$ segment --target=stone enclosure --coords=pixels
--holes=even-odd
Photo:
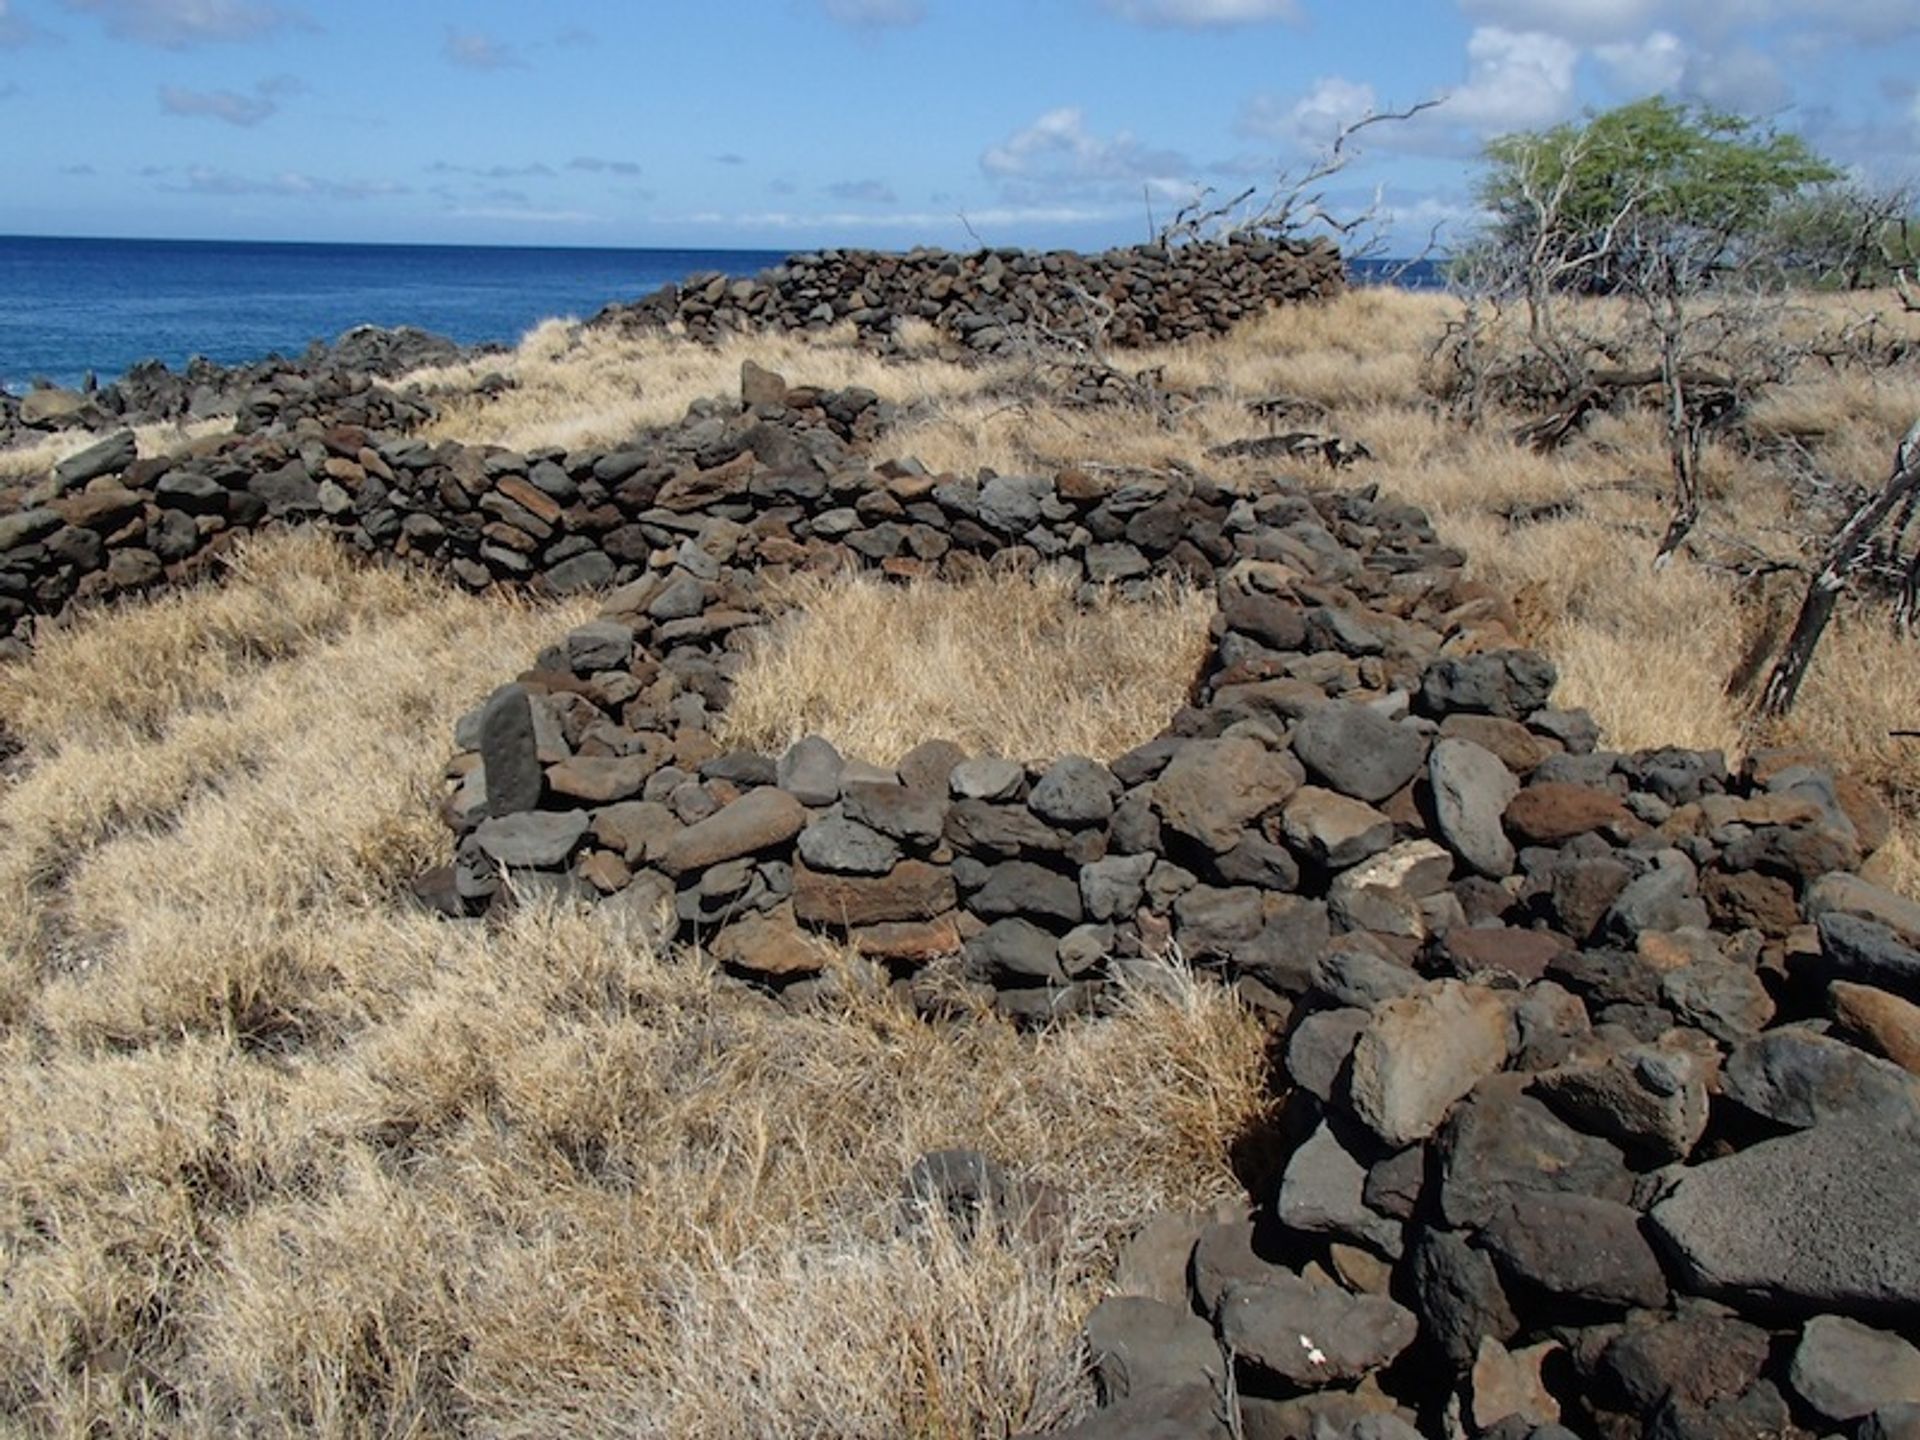
[[[703,274],[632,303],[609,306],[593,323],[633,328],[673,327],[695,339],[710,340],[732,332],[822,330],[848,321],[868,340],[887,341],[903,321],[917,320],[974,353],[995,354],[1050,335],[1134,346],[1216,335],[1274,306],[1329,297],[1345,287],[1344,264],[1337,250],[1324,243],[1245,237],[1221,244],[1134,247],[1090,255],[1067,251],[982,250],[968,255],[922,249],[903,254],[838,249],[796,256],[752,279]]]
[[[1554,671],[1418,511],[1379,494],[1280,475],[1237,486],[1191,471],[938,476],[877,446],[893,415],[869,392],[813,390],[749,365],[741,389],[615,451],[525,454],[410,438],[419,404],[348,368],[286,373],[246,394],[237,431],[158,460],[109,438],[26,491],[0,519],[0,612],[24,642],[41,616],[196,576],[233,536],[265,524],[316,524],[361,551],[434,563],[467,585],[602,594],[601,616],[557,640],[460,724],[448,773],[449,863],[418,879],[420,900],[466,922],[533,895],[584,897],[639,940],[697,945],[730,974],[793,1004],[811,1004],[854,968],[934,1018],[993,1009],[1027,1027],[1093,1014],[1190,966],[1231,985],[1273,1025],[1276,1130],[1246,1139],[1249,1209],[1156,1218],[1137,1236],[1087,1334],[1103,1402],[1080,1436],[1722,1435],[1920,1434],[1920,1223],[1920,905],[1855,873],[1888,834],[1879,800],[1810,754],[1609,751],[1587,715],[1554,706]],[[726,746],[728,694],[794,574],[856,569],[903,582],[1045,569],[1124,594],[1175,580],[1216,597],[1212,652],[1162,735],[1122,757],[964,755],[935,736],[902,758],[846,756],[815,736],[768,755]],[[816,323],[824,256],[747,289],[687,286],[646,313],[689,328]],[[1006,1208],[1021,1208],[1022,1184],[979,1157],[947,1167]],[[978,336],[861,279],[862,299]],[[903,294],[942,269],[902,257]],[[1016,292],[1047,269],[997,271]]]

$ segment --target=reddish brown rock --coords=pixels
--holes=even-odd
[[[798,860],[794,867],[794,911],[805,923],[855,927],[936,919],[956,907],[957,895],[950,869],[920,861],[907,859],[883,877],[865,877],[829,874],[813,870]]]
[[[551,766],[546,770],[547,784],[555,793],[597,804],[604,804],[628,798],[639,793],[649,775],[659,766],[656,759],[643,756],[575,756]]]
[[[332,455],[324,463],[323,468],[325,475],[352,493],[356,493],[366,480],[366,471],[357,460]]]
[[[1852,776],[1843,774],[1835,776],[1834,785],[1835,795],[1841,808],[1855,828],[1862,853],[1869,856],[1884,847],[1891,837],[1893,820],[1891,812],[1875,790]]]
[[[558,523],[563,513],[563,508],[558,501],[519,476],[506,476],[497,482],[497,491],[549,525]]]
[[[1214,740],[1195,740],[1183,747],[1153,786],[1153,804],[1166,825],[1218,853],[1234,848],[1250,822],[1291,797],[1300,784],[1284,758],[1253,738],[1233,737]]]
[[[806,811],[794,797],[773,787],[763,787],[750,791],[715,814],[677,834],[663,848],[659,863],[670,873],[678,875],[765,850],[792,840],[806,824]]]
[[[1630,823],[1633,817],[1620,799],[1607,790],[1563,782],[1533,784],[1521,790],[1505,810],[1505,822],[1510,832],[1525,844],[1558,845],[1580,834]]]
[[[577,874],[604,894],[611,894],[622,889],[632,881],[632,871],[621,857],[607,851],[594,851],[579,861],[575,868]]]
[[[1839,1031],[1913,1074],[1920,1075],[1920,1006],[1878,988],[1837,980],[1829,986],[1829,1000],[1835,1023]]]
[[[53,501],[51,508],[69,524],[77,527],[111,532],[141,512],[144,504],[141,497],[115,482],[102,480],[81,492]]]
[[[857,953],[872,959],[908,961],[916,964],[959,952],[964,942],[955,916],[948,914],[926,921],[886,922],[854,928],[848,937]]]
[[[1456,926],[1445,935],[1444,950],[1461,975],[1499,973],[1529,983],[1543,978],[1551,961],[1573,947],[1566,938],[1553,932],[1524,930],[1507,927],[1480,928]]]
[[[1468,740],[1495,754],[1518,776],[1528,775],[1550,756],[1562,752],[1564,747],[1558,742],[1536,734],[1518,722],[1494,716],[1456,713],[1449,715],[1442,721],[1439,732],[1442,737]]]
[[[662,485],[654,502],[660,507],[680,514],[703,509],[716,503],[745,493],[755,465],[752,452],[744,452],[732,460],[708,470],[683,470]]]
[[[666,805],[655,802],[631,801],[605,807],[593,813],[593,835],[598,843],[622,854],[629,863],[658,858],[672,838],[685,828],[682,823]]]
[[[833,955],[833,946],[799,928],[791,906],[783,905],[768,914],[747,914],[724,927],[708,944],[709,953],[724,965],[762,976],[778,977],[819,972]]]
[[[1774,938],[1785,937],[1801,920],[1793,886],[1786,881],[1754,871],[1729,873],[1715,871],[1703,878],[1701,892],[1716,926],[1734,930],[1750,928]]]

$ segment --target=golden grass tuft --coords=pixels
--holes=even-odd
[[[918,583],[904,587],[863,576],[800,579],[778,598],[789,609],[767,631],[738,680],[725,719],[725,741],[777,753],[804,735],[823,734],[845,753],[888,765],[926,738],[952,739],[970,753],[1030,760],[1072,753],[1109,759],[1153,738],[1187,700],[1206,655],[1212,600],[1194,591],[1166,588],[1136,603],[1109,594],[1083,607],[1070,581],[1043,576],[995,576],[964,584]]]
[[[832,388],[861,386],[901,405],[925,405],[977,390],[988,372],[942,358],[923,330],[906,354],[886,359],[857,343],[850,324],[819,335],[735,335],[715,345],[693,344],[664,333],[630,333],[553,318],[531,330],[511,354],[412,373],[396,384],[418,386],[435,402],[440,412],[427,434],[526,450],[544,446],[585,447],[616,444],[643,430],[679,421],[692,401],[719,394],[738,395],[742,361],[749,359],[787,375],[793,383]],[[511,380],[512,387],[492,396],[474,391],[475,382],[495,372]]]
[[[38,480],[47,475],[61,461],[97,442],[107,431],[71,430],[51,433],[31,443],[0,449],[0,483]],[[196,440],[231,430],[232,417],[216,417],[175,423],[165,422],[133,427],[140,456],[169,454]]]
[[[7,676],[0,712],[26,746],[0,802],[0,1087],[0,1427],[41,1434],[974,1435],[1048,1424],[1086,1403],[1073,1338],[1129,1228],[1160,1206],[1206,1205],[1237,1192],[1227,1152],[1266,1106],[1262,1029],[1228,994],[1206,982],[1135,995],[1111,1022],[1030,1038],[995,1020],[936,1030],[849,977],[838,998],[797,1014],[719,977],[696,956],[655,956],[587,912],[525,910],[494,928],[432,919],[400,899],[406,878],[447,851],[432,809],[453,718],[587,607],[515,608],[466,596],[426,576],[353,565],[314,537],[282,537],[252,546],[224,584],[84,618]],[[914,1157],[944,1146],[980,1146],[1067,1202],[1057,1244],[975,1242],[898,1225],[897,1186]],[[120,674],[132,635],[149,648],[138,676]]]

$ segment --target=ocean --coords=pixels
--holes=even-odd
[[[20,391],[36,377],[75,386],[90,369],[105,382],[140,360],[157,358],[178,369],[195,354],[230,365],[274,354],[295,355],[315,339],[330,340],[357,324],[417,326],[467,344],[516,341],[539,320],[558,315],[587,316],[615,300],[629,300],[701,270],[747,275],[780,262],[782,253],[764,251],[368,245],[0,237],[0,387]]]
[[[19,393],[37,378],[76,387],[88,371],[107,381],[142,359],[158,358],[177,370],[196,354],[224,364],[251,362],[274,352],[290,356],[359,324],[418,326],[465,344],[514,342],[543,318],[584,316],[704,270],[746,276],[780,262],[781,251],[371,245],[0,237],[0,387]],[[1392,275],[1394,282],[1415,289],[1434,282],[1430,261],[1414,273]],[[1363,282],[1388,279],[1392,262],[1370,261],[1355,277]]]

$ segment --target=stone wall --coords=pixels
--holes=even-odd
[[[361,326],[346,332],[330,344],[315,342],[296,358],[273,357],[230,367],[196,357],[177,373],[156,359],[140,362],[109,383],[77,390],[41,384],[18,396],[0,390],[0,447],[28,444],[62,431],[103,431],[119,426],[195,421],[247,413],[254,398],[284,386],[355,376],[390,378],[427,366],[452,364],[499,347],[464,348],[447,339],[414,328]]]
[[[1607,750],[1588,717],[1553,705],[1553,666],[1516,643],[1505,603],[1471,580],[1419,511],[1373,493],[1270,481],[1242,492],[1189,472],[950,476],[873,455],[890,411],[869,393],[812,391],[750,366],[742,390],[618,451],[526,454],[405,438],[411,402],[361,378],[291,383],[250,403],[245,428],[171,461],[134,458],[113,441],[46,481],[0,522],[0,591],[13,621],[191,576],[230,536],[264,524],[315,523],[363,550],[435,563],[468,585],[605,591],[601,617],[561,638],[460,724],[446,802],[453,862],[419,879],[420,899],[458,918],[547,894],[582,896],[635,939],[696,943],[728,973],[800,1005],[847,981],[834,952],[930,1015],[991,1009],[1032,1027],[1109,1008],[1130,987],[1175,984],[1182,965],[1213,973],[1272,1019],[1281,1128],[1246,1141],[1257,1206],[1245,1216],[1162,1216],[1138,1238],[1088,1335],[1108,1405],[1082,1435],[1132,1434],[1158,1416],[1178,1433],[1213,1434],[1227,1366],[1242,1434],[1462,1432],[1520,1437],[1556,1421],[1586,1435],[1830,1434],[1883,1410],[1873,1434],[1897,1434],[1920,1399],[1920,1230],[1909,1213],[1920,1165],[1920,906],[1855,874],[1889,830],[1875,797],[1806,754]],[[1120,758],[966,756],[936,738],[886,766],[807,737],[776,755],[730,750],[721,739],[730,688],[794,572],[861,569],[905,580],[1043,567],[1126,592],[1176,576],[1217,596],[1212,653],[1164,734]]]
[[[1044,332],[1085,338],[1097,331],[1106,342],[1131,347],[1218,334],[1277,305],[1333,296],[1345,287],[1344,264],[1336,249],[1322,241],[1237,240],[1215,244],[1131,247],[1095,254],[988,249],[964,255],[919,249],[905,254],[842,249],[798,255],[755,277],[740,280],[716,273],[695,276],[632,303],[609,306],[593,322],[636,328],[673,326],[702,341],[737,332],[822,330],[849,320],[866,337],[885,340],[904,319],[928,322],[941,335],[979,353],[1000,353]]]
[[[421,880],[420,894],[454,915],[555,892],[599,899],[604,919],[645,940],[697,943],[726,971],[802,1005],[848,981],[836,951],[929,1016],[991,1008],[1025,1026],[1103,1011],[1131,987],[1178,985],[1176,966],[1214,971],[1275,1022],[1282,1133],[1249,1140],[1249,1173],[1272,1168],[1245,1217],[1162,1216],[1139,1237],[1088,1333],[1108,1407],[1078,1433],[1296,1434],[1493,1434],[1817,1435],[1920,1399],[1920,1230],[1907,1212],[1920,1160],[1920,906],[1853,873],[1889,836],[1880,802],[1809,754],[1762,750],[1735,770],[1713,751],[1608,751],[1587,715],[1552,705],[1553,666],[1513,641],[1504,604],[1470,581],[1418,511],[1374,494],[1274,484],[1239,495],[1196,476],[934,476],[907,462],[872,469],[765,438],[788,432],[772,377],[760,376],[759,402],[733,417],[709,469],[676,474],[631,519],[652,546],[642,572],[461,724],[448,817],[459,838],[455,863]],[[1213,652],[1165,734],[1113,760],[966,755],[935,738],[886,766],[809,737],[774,755],[727,748],[720,739],[730,684],[769,617],[768,580],[799,567],[960,578],[990,567],[1059,569],[1089,585],[1141,586],[1173,574],[1218,596]],[[975,1155],[957,1167],[1011,1204],[1028,1191]],[[1217,1421],[1231,1365],[1240,1430]]]
[[[793,391],[777,425],[741,422],[739,405],[696,404],[683,422],[618,450],[514,452],[414,438],[409,432],[430,413],[423,403],[357,373],[328,370],[315,375],[290,370],[248,391],[232,432],[190,443],[178,454],[140,457],[132,431],[117,432],[60,464],[51,475],[0,504],[0,622],[21,639],[72,604],[111,599],[191,579],[235,537],[262,526],[314,523],[336,534],[357,550],[432,563],[475,590],[501,582],[559,594],[622,582],[640,574],[655,542],[633,520],[656,503],[682,505],[689,490],[725,494],[754,464],[851,466],[849,477],[868,473],[851,459],[851,446],[874,436],[893,416],[893,407],[866,391]]]

